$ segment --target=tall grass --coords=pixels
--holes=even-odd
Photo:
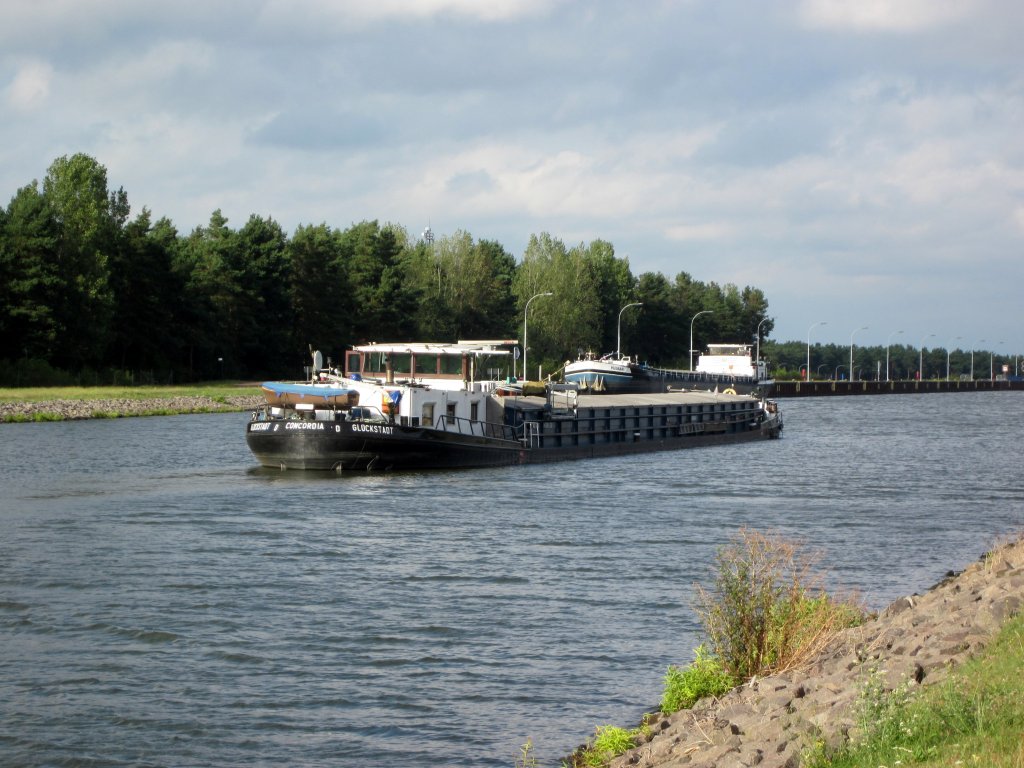
[[[822,585],[823,578],[815,569],[819,555],[805,551],[801,543],[743,528],[734,540],[720,549],[716,557],[714,582],[710,589],[697,585],[697,611],[715,654],[728,674],[739,681],[787,670],[803,663],[820,651],[840,630],[863,622],[865,612],[851,599],[837,599],[827,594]]]
[[[1017,616],[1006,623],[996,638],[983,654],[969,661],[940,684],[921,689],[914,695],[906,685],[887,691],[873,674],[866,679],[858,705],[859,737],[831,753],[821,744],[806,753],[801,764],[810,768],[875,768],[879,766],[975,766],[989,768],[1024,768],[1024,616]]]
[[[708,588],[696,585],[696,609],[704,627],[710,648],[703,644],[696,649],[694,661],[684,667],[670,666],[664,680],[661,708],[663,715],[692,707],[701,698],[722,695],[752,677],[790,669],[810,659],[843,629],[863,622],[865,613],[853,599],[836,599],[822,589],[822,577],[814,568],[820,557],[804,550],[801,543],[770,534],[743,529],[716,555],[713,584]],[[612,726],[599,726],[591,743],[572,754],[567,765],[593,767],[606,765],[610,760],[636,745],[647,724],[630,731]]]

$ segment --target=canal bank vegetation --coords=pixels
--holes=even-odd
[[[226,382],[208,382],[191,385],[169,386],[151,386],[129,387],[123,386],[8,388],[0,387],[0,403],[35,402],[33,403],[62,400],[98,401],[119,399],[144,400],[172,399],[178,397],[202,397],[221,402],[240,395],[260,395],[259,385],[231,381]]]
[[[1019,355],[1000,354],[983,348],[975,349],[935,347],[921,347],[905,344],[854,346],[848,344],[816,343],[810,347],[810,380],[899,381],[928,380],[985,380],[1018,376],[1024,363]],[[783,342],[766,340],[761,343],[761,355],[769,360],[771,378],[782,381],[802,381],[807,366],[808,350],[806,341]],[[851,350],[853,369],[851,373]]]
[[[1007,621],[996,638],[981,655],[969,661],[943,682],[931,687],[913,689],[907,684],[888,690],[877,675],[870,676],[858,699],[858,736],[838,748],[830,749],[823,743],[814,744],[805,754],[802,763],[807,768],[875,768],[879,766],[921,766],[925,768],[984,766],[988,768],[1022,768],[1024,764],[1024,616],[1019,615]]]
[[[0,422],[55,421],[90,418],[117,418],[127,416],[171,415],[218,411],[243,410],[253,407],[262,400],[259,387],[253,384],[234,382],[208,382],[194,385],[143,387],[70,387],[0,388]]]
[[[687,666],[670,666],[665,674],[660,713],[664,716],[691,707],[702,698],[721,695],[751,679],[792,669],[812,657],[842,630],[860,624],[868,615],[855,597],[835,597],[824,591],[822,575],[815,568],[821,557],[807,550],[801,543],[776,535],[743,529],[716,555],[713,583],[708,587],[696,586],[695,607],[708,641],[696,648],[694,660]],[[596,768],[637,745],[649,728],[646,720],[638,727],[630,730],[608,725],[597,726],[594,738],[569,756],[565,766]]]
[[[813,588],[806,603],[788,601],[787,595],[804,591],[807,560],[791,557],[790,544],[782,539],[744,531],[718,554],[714,583],[707,591],[698,587],[697,608],[709,637],[709,648],[699,647],[694,663],[667,677],[663,711],[690,704],[694,716],[669,719],[656,712],[639,728],[624,732],[632,747],[650,744],[653,750],[640,758],[650,765],[677,764],[683,754],[704,765],[734,752],[753,765],[763,749],[808,768],[868,768],[918,765],[927,767],[986,766],[1024,768],[1024,619],[1019,592],[1024,564],[1024,537],[998,544],[977,563],[936,585],[925,594],[901,599],[871,622],[856,600],[834,600]],[[613,742],[594,740],[563,761],[563,768],[609,765],[627,742],[620,736]],[[805,666],[834,627],[857,624],[863,618],[863,626]],[[745,683],[741,676],[768,662],[741,691],[722,692],[727,683]],[[777,637],[804,637],[791,654],[778,652]],[[669,696],[677,677],[693,690],[710,681],[701,693]],[[827,620],[817,604],[826,602],[835,609]],[[816,616],[808,623],[790,621],[792,616]],[[770,603],[767,623],[756,619]],[[613,729],[604,725],[595,735],[602,738]],[[779,599],[771,602],[760,596],[774,593]],[[692,707],[693,694],[705,699]],[[731,627],[724,635],[712,627]],[[713,637],[736,638],[722,644]],[[756,574],[785,574],[748,579]],[[715,616],[735,618],[723,623]],[[935,682],[921,685],[932,674]]]

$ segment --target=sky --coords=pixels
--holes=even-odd
[[[464,230],[477,239],[495,240],[520,259],[531,235],[547,232],[570,246],[608,240],[634,272],[687,273],[700,282],[756,287],[765,291],[777,341],[989,350],[1024,355],[1024,4],[1013,0],[635,0],[631,2],[532,0],[7,0],[0,29],[0,195],[5,206],[20,187],[43,178],[54,159],[81,151],[107,168],[109,187],[125,189],[134,215],[146,208],[187,234],[219,209],[237,229],[253,214],[272,218],[291,234],[298,225],[325,223],[340,230],[363,220],[400,224],[417,237],[428,225],[438,238]]]

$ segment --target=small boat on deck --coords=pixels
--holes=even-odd
[[[502,380],[499,374],[507,365],[510,341],[461,341],[456,344],[371,344],[352,347],[344,355],[344,371],[315,366],[309,382],[268,382],[263,385],[268,404],[254,411],[245,433],[248,446],[261,465],[274,468],[331,470],[416,469],[500,466],[668,450],[780,437],[783,424],[776,403],[760,397],[703,390],[616,395],[585,393],[577,385]]]
[[[358,404],[359,397],[358,392],[350,388],[336,385],[331,382],[313,382],[305,383],[283,382],[264,382],[261,386],[261,390],[269,406],[290,407],[307,405],[311,408],[330,406],[335,407],[351,407]]]

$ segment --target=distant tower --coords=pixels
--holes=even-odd
[[[428,246],[432,246],[434,241],[434,235],[428,223],[428,225],[422,233],[421,238]]]

